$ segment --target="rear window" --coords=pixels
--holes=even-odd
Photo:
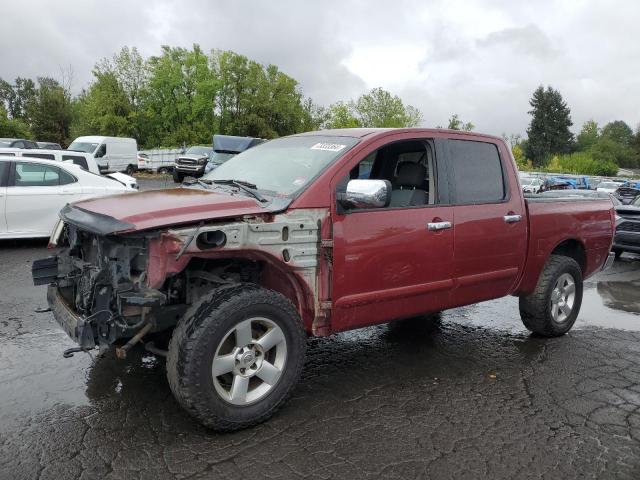
[[[500,202],[505,199],[506,194],[502,167],[497,148],[494,144],[482,142],[463,140],[448,140],[452,174],[452,188],[456,204],[472,204]]]
[[[67,160],[71,160],[74,164],[79,166],[85,170],[88,170],[88,166],[86,158],[81,156],[73,155],[63,155],[62,157],[63,161]]]
[[[22,157],[40,158],[50,160],[55,160],[55,156],[53,154],[39,153],[23,153]]]

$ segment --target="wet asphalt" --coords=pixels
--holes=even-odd
[[[520,323],[516,298],[507,298],[445,312],[441,316],[367,328],[310,341],[303,378],[289,403],[265,424],[232,434],[217,434],[204,429],[182,411],[171,395],[165,376],[164,359],[138,349],[125,360],[79,354],[64,360],[62,350],[74,346],[48,313],[35,312],[46,304],[44,288],[31,285],[30,262],[47,254],[44,241],[0,241],[0,479],[157,479],[368,478],[640,478],[640,257],[624,256],[612,269],[587,281],[582,311],[574,329],[562,338],[546,339],[531,336]],[[164,180],[140,180],[142,187],[164,186]]]

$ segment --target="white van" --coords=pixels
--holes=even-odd
[[[67,149],[70,150],[89,153],[93,155],[99,168],[102,173],[111,172],[120,172],[124,171],[129,175],[133,173],[137,168],[138,161],[137,156],[137,143],[135,139],[131,138],[96,136],[83,136],[75,139]]]

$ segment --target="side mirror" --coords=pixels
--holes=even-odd
[[[382,208],[386,207],[390,204],[392,188],[391,183],[387,180],[356,179],[348,181],[346,191],[338,195],[338,200],[343,207],[347,209],[359,209]]]

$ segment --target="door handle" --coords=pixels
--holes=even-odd
[[[503,217],[506,224],[507,223],[516,223],[520,221],[522,217],[521,215],[515,214],[508,214]]]
[[[452,226],[451,222],[446,221],[442,221],[440,222],[432,222],[427,224],[427,229],[430,231],[438,231],[448,229],[450,229]]]

